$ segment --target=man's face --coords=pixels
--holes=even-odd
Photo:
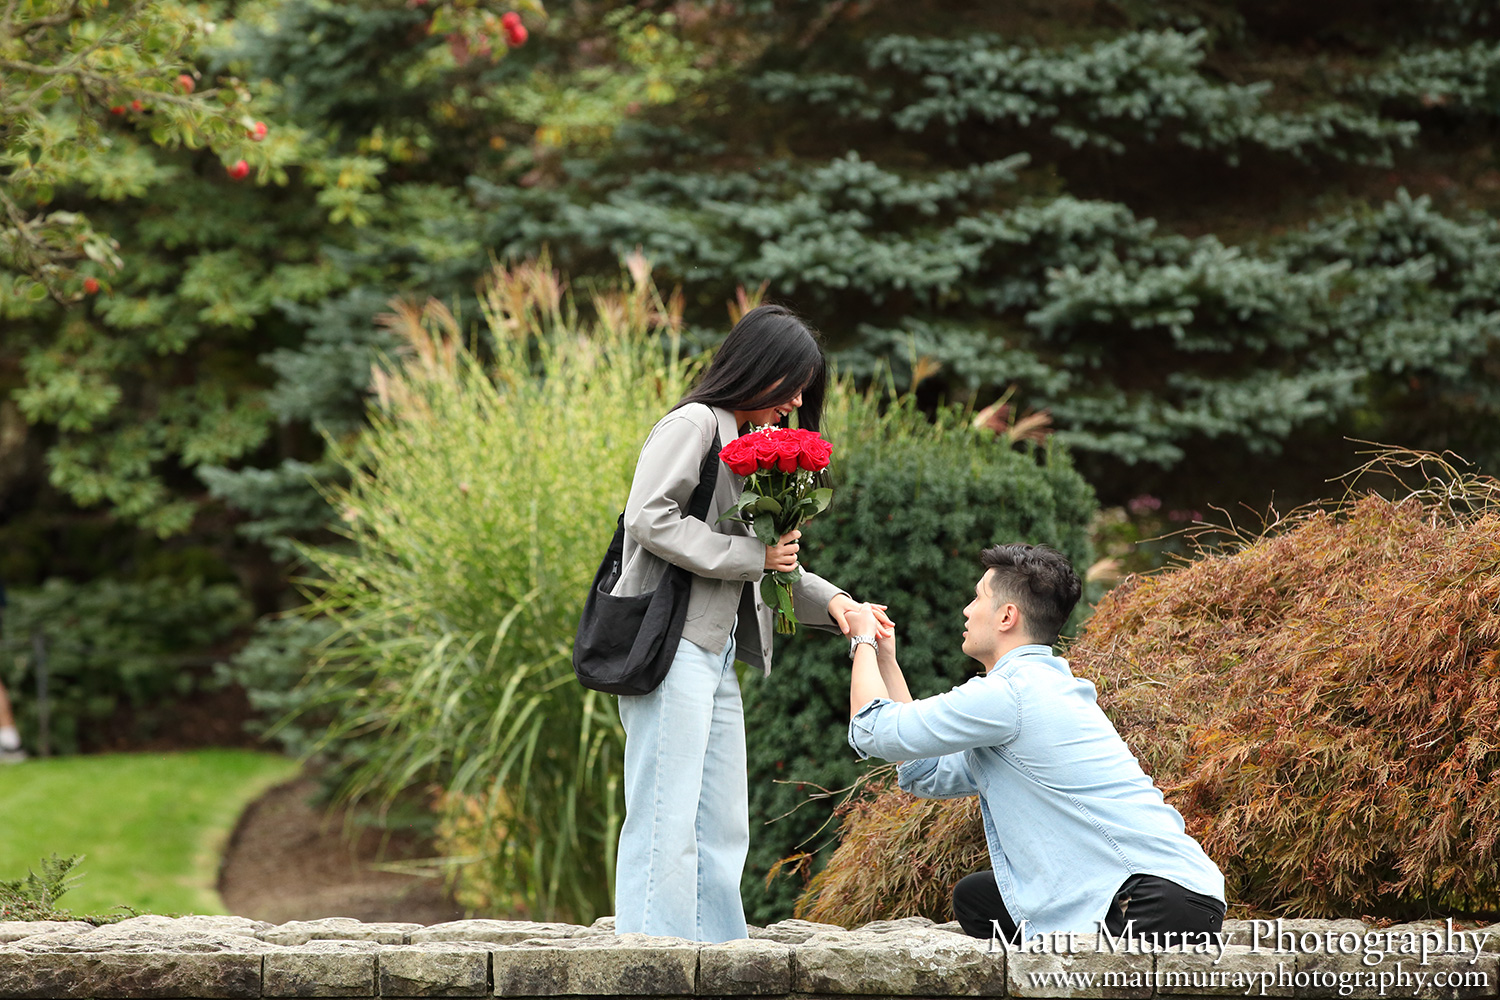
[[[996,608],[992,588],[994,570],[988,570],[975,587],[975,597],[964,610],[966,625],[962,649],[965,654],[977,660],[987,668],[993,665],[998,656],[994,655],[998,645],[1000,636],[996,621],[1009,605],[1002,604],[1000,608]]]

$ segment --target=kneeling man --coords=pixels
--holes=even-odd
[[[1225,910],[1223,877],[1155,786],[1097,705],[1094,684],[1076,677],[1050,647],[1081,595],[1081,582],[1063,555],[1048,548],[1011,543],[983,551],[985,572],[967,609],[962,651],[981,664],[986,672],[936,697],[913,701],[897,662],[894,636],[877,641],[874,616],[867,608],[849,616],[852,660],[849,743],[861,755],[900,761],[899,786],[920,798],[978,796],[992,869],[965,877],[953,890],[954,914],[968,934],[1017,942],[1038,933],[1106,930],[1118,937],[1127,928],[1160,944],[1203,941],[1220,930]]]

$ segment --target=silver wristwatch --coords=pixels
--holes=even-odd
[[[855,652],[859,645],[863,644],[867,644],[873,649],[878,650],[876,637],[873,635],[853,635],[850,639],[850,659],[853,660]]]

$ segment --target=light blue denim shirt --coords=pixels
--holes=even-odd
[[[1030,934],[1056,931],[1096,931],[1122,881],[1140,872],[1163,877],[1201,894],[1224,900],[1223,875],[1185,829],[1182,817],[1164,799],[1097,704],[1093,683],[1074,677],[1066,661],[1041,644],[1012,649],[987,673],[937,696],[905,703],[875,698],[850,721],[849,742],[859,755],[906,762],[897,769],[901,788],[924,799],[979,795],[984,831],[998,887],[1012,918]]]

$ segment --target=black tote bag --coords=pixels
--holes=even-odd
[[[573,648],[574,673],[584,687],[618,695],[643,695],[659,686],[671,665],[680,642],[691,590],[692,573],[670,563],[657,587],[649,593],[623,598],[610,594],[622,572],[624,530],[622,512],[608,550],[596,574],[584,606]],[[701,465],[699,484],[692,495],[687,515],[706,521],[718,474],[720,439],[716,429],[712,447]]]

